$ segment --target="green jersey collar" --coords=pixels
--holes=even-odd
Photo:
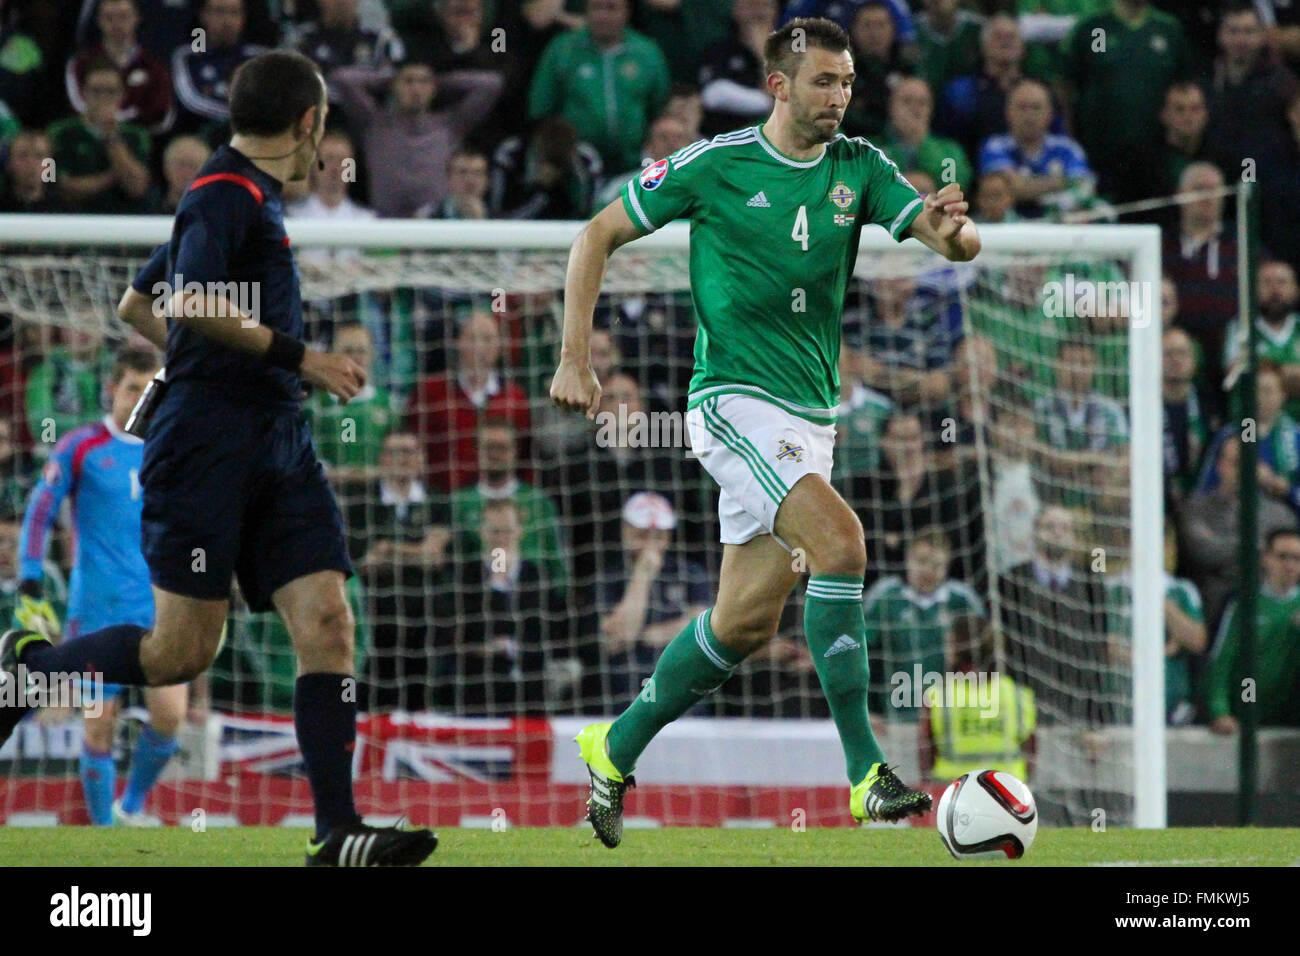
[[[764,133],[761,124],[754,126],[759,144],[774,158],[787,165],[798,168],[811,168],[820,163],[826,154],[826,144],[823,144],[822,152],[814,159],[803,161],[793,159],[784,155],[770,142]]]

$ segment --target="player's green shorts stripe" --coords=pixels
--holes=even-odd
[[[753,447],[742,439],[737,440],[734,429],[729,428],[713,408],[707,405],[700,406],[706,427],[714,436],[748,464],[757,481],[770,498],[780,504],[788,490],[775,473],[761,458]]]
[[[783,500],[782,483],[756,452],[751,444],[747,447],[743,441],[737,439],[734,428],[730,428],[716,411],[716,402],[700,407],[706,426],[714,436],[749,465],[752,472],[762,488],[778,504]]]
[[[749,439],[741,435],[730,422],[725,419],[717,410],[717,403],[715,399],[711,410],[721,428],[732,436],[733,441],[748,449],[752,459],[768,476],[781,495],[781,501],[789,492],[789,488],[772,466],[765,461],[762,455]]]

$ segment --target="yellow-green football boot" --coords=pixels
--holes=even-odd
[[[877,763],[872,766],[864,780],[851,789],[850,809],[854,819],[861,823],[869,819],[873,821],[895,822],[909,816],[924,814],[930,810],[932,803],[931,795],[923,791],[913,789],[904,784],[887,764]]]
[[[620,844],[623,831],[623,804],[625,792],[636,784],[632,775],[623,776],[608,758],[606,742],[611,723],[588,724],[575,739],[579,745],[581,757],[588,766],[590,781],[587,818],[594,828],[595,834],[607,848],[614,848]]]

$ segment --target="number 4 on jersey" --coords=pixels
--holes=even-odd
[[[802,251],[808,251],[808,237],[809,239],[807,214],[805,205],[800,205],[791,235],[792,240],[800,243]]]

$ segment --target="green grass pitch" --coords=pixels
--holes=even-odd
[[[428,866],[634,866],[638,865],[705,866],[859,865],[972,866],[1181,865],[1185,866],[1300,865],[1300,829],[1173,829],[1164,831],[1043,829],[1024,861],[958,862],[951,858],[932,829],[883,828],[790,830],[673,828],[628,830],[621,847],[608,851],[580,828],[511,828],[503,830],[446,828],[439,830],[440,844]],[[150,830],[82,827],[32,828],[0,828],[0,866],[24,865],[91,866],[300,866],[307,832],[282,828],[213,828],[199,834],[180,827]]]

